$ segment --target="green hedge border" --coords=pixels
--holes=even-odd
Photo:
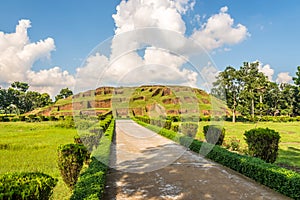
[[[106,176],[108,168],[110,153],[110,148],[112,140],[114,135],[115,129],[115,121],[116,120],[112,119],[110,124],[107,129],[104,135],[101,139],[98,148],[92,152],[91,162],[88,168],[81,175],[75,187],[72,195],[70,200],[84,199],[89,200],[93,200],[102,199],[105,187]]]
[[[231,152],[221,147],[216,145],[211,146],[210,144],[201,142],[184,135],[181,135],[175,132],[151,125],[145,123],[134,119],[137,123],[143,126],[186,147],[193,151],[197,153],[201,152],[205,152],[204,148],[211,149],[205,157],[223,165],[232,169],[274,190],[282,194],[295,199],[300,199],[300,174],[290,170],[285,169],[273,164],[267,163],[260,159],[252,157]]]

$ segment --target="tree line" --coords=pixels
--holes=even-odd
[[[239,113],[244,116],[254,119],[255,117],[268,115],[275,116],[279,115],[294,116],[300,116],[300,65],[297,69],[296,75],[293,79],[294,84],[284,83],[279,84],[275,82],[269,81],[267,77],[263,73],[259,71],[259,62],[248,63],[250,62],[245,62],[238,70],[231,66],[226,67],[226,69],[218,74],[217,79],[213,84],[211,94],[226,102],[228,107],[232,110],[232,121],[235,122],[236,114]]]
[[[33,110],[37,108],[45,107],[54,103],[60,99],[64,99],[74,94],[69,88],[63,88],[58,95],[55,96],[55,101],[53,101],[48,93],[40,93],[36,91],[29,91],[29,84],[27,83],[17,81],[12,83],[8,89],[0,88],[0,114],[22,114]]]

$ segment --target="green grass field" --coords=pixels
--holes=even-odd
[[[0,123],[0,160],[0,174],[7,172],[16,172],[27,171],[34,172],[36,171],[43,172],[59,179],[59,182],[54,191],[53,199],[68,199],[71,193],[70,192],[62,180],[56,163],[57,159],[57,147],[62,144],[72,143],[74,137],[77,133],[76,129],[66,129],[54,126],[59,122],[41,122],[37,123],[15,122],[7,122],[5,123]],[[280,133],[281,137],[279,157],[275,163],[283,163],[300,168],[300,122],[277,123],[269,122],[261,122],[257,124],[253,123],[244,123],[218,122],[218,124],[223,125],[226,130],[225,140],[228,141],[231,137],[235,137],[239,139],[244,149],[246,145],[243,135],[245,131],[257,127],[266,127],[274,129]],[[200,122],[199,131],[196,137],[201,140],[205,139],[202,131],[204,126],[212,122]]]
[[[260,127],[273,129],[279,132],[281,138],[279,146],[279,156],[276,161],[276,163],[281,163],[300,168],[300,122],[286,122],[282,123],[278,122],[269,122],[249,123],[245,123],[239,122],[235,123],[227,122],[216,122],[218,124],[223,125],[226,130],[225,137],[225,141],[229,141],[232,136],[240,140],[240,143],[243,148],[246,148],[246,144],[244,138],[244,132],[253,128]],[[204,139],[203,130],[203,126],[210,124],[215,122],[200,122],[197,137],[198,139],[202,140]]]
[[[36,171],[45,173],[59,179],[58,184],[54,190],[53,199],[68,199],[69,195],[71,194],[69,190],[62,180],[57,165],[57,147],[62,144],[72,143],[74,137],[77,133],[76,129],[67,129],[56,127],[54,126],[59,122],[43,122],[37,123],[15,122],[9,122],[5,123],[0,123],[0,174],[7,172],[36,172]]]

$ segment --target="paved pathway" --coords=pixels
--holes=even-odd
[[[241,199],[268,199],[272,200],[288,198],[241,175],[227,168],[206,159],[193,152],[187,150],[183,147],[129,120],[117,120],[116,137],[112,149],[111,160],[111,164],[112,169],[108,173],[106,190],[104,199],[109,200],[154,199],[185,199],[189,200],[206,199],[220,199],[224,200]]]

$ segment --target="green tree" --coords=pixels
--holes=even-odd
[[[255,102],[256,104],[259,100],[260,109],[262,107],[263,101],[262,97],[265,90],[268,84],[268,81],[266,76],[261,72],[259,72],[258,65],[259,67],[259,62],[250,63],[248,62],[244,62],[243,66],[240,68],[239,72],[239,76],[241,84],[241,92],[240,94],[244,101],[244,111],[246,110],[250,110],[251,116],[253,120],[255,116]]]
[[[52,102],[50,95],[47,93],[44,93],[40,94],[40,95],[37,100],[36,107],[44,107],[49,105],[53,103]]]
[[[11,113],[12,108],[14,108],[20,112],[21,114],[32,110],[39,107],[43,107],[52,103],[50,96],[46,93],[40,94],[39,92],[33,91],[28,91],[29,87],[30,86],[26,83],[19,82],[15,82],[10,85],[12,86],[7,89],[0,89],[0,110],[5,111],[5,113]]]
[[[21,92],[25,92],[24,93],[28,90],[29,86],[29,84],[27,83],[17,81],[13,83],[12,82],[11,87]]]
[[[237,70],[230,66],[229,65],[226,69],[217,76],[217,81],[213,83],[214,88],[212,90],[212,94],[217,97],[227,102],[227,106],[232,110],[232,122],[236,122],[236,113],[239,102],[240,85],[241,85],[239,80],[237,76],[238,76]]]
[[[294,84],[298,86],[300,86],[300,66],[298,66],[297,69],[296,75],[297,76],[293,77]]]
[[[294,111],[295,98],[296,86],[286,83],[281,83],[279,87],[281,92],[280,95],[280,108],[282,112],[282,113],[286,113],[290,116],[292,116],[294,115],[293,111]]]
[[[263,95],[265,100],[265,105],[262,105],[263,108],[267,110],[268,111],[264,114],[274,115],[279,114],[279,110],[281,109],[282,93],[280,90],[279,86],[278,84],[274,82],[270,82],[267,86],[265,91]]]
[[[296,75],[297,76],[293,77],[293,80],[295,85],[294,92],[294,97],[293,110],[293,114],[296,115],[300,115],[300,66],[298,66],[297,69]]]
[[[56,96],[55,97],[55,101],[58,101],[60,99],[64,99],[68,97],[73,95],[73,92],[68,88],[64,88],[62,89],[61,89],[59,94]]]

